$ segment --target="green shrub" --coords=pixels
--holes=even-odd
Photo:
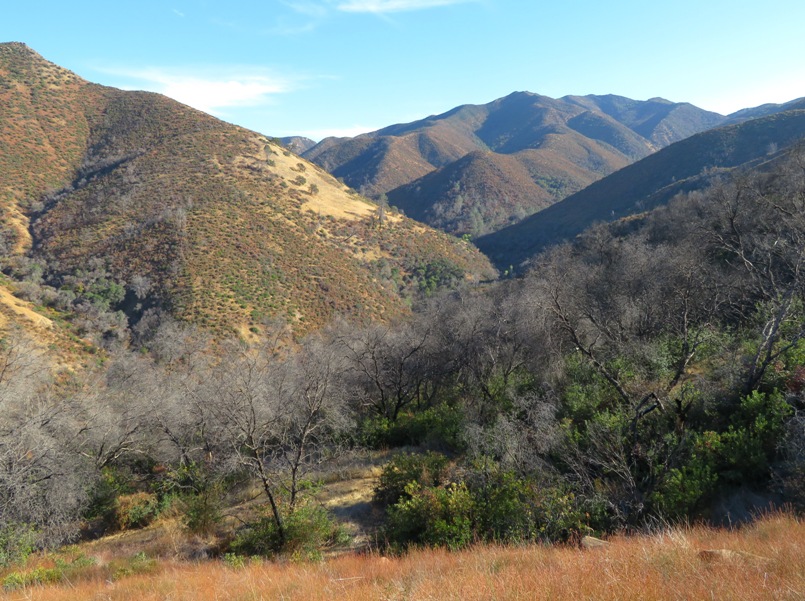
[[[13,572],[7,575],[3,581],[3,588],[7,590],[13,590],[34,585],[53,584],[63,581],[64,575],[61,569],[55,568],[47,568],[39,567],[29,572]]]
[[[535,489],[535,503],[532,512],[534,540],[549,542],[565,542],[579,539],[582,535],[594,532],[610,531],[612,527],[606,508],[606,501],[600,497],[580,498],[571,491],[562,486],[551,486]]]
[[[397,495],[397,502],[388,506],[385,536],[392,548],[405,548],[412,545],[428,545],[461,548],[475,541],[502,543],[518,543],[531,541],[558,542],[577,540],[585,533],[606,530],[610,527],[606,505],[600,498],[580,498],[561,485],[542,486],[536,481],[502,469],[491,459],[483,458],[462,470],[465,475],[465,481],[444,485],[442,477],[430,482],[423,478],[416,479],[417,468],[426,460],[422,457],[400,456],[402,465],[396,469],[386,469],[381,477],[382,492],[392,496],[406,480],[403,493]]]
[[[681,465],[670,469],[650,498],[655,510],[664,517],[674,519],[692,515],[695,510],[715,489],[719,476],[718,469],[719,457],[723,451],[723,443],[720,435],[712,430],[699,433],[691,433],[689,449],[681,461]]]
[[[69,563],[57,558],[55,566],[51,568],[39,567],[26,572],[12,572],[6,575],[3,580],[3,588],[8,591],[36,585],[53,584],[71,580],[84,568],[95,565],[96,562],[94,558],[81,555]]]
[[[395,421],[385,417],[374,416],[363,421],[359,426],[358,439],[362,445],[374,449],[424,445],[429,447],[460,451],[464,445],[461,437],[464,421],[463,411],[458,407],[451,407],[446,403],[417,412],[401,413]]]
[[[24,562],[28,557],[36,548],[38,537],[37,533],[34,527],[28,524],[15,524],[7,524],[0,529],[0,568],[4,568],[11,565]]]
[[[793,413],[793,409],[786,401],[784,395],[776,391],[765,393],[754,391],[741,400],[738,410],[732,414],[732,423],[726,433],[722,434],[725,450],[726,460],[742,472],[743,478],[760,479],[767,477],[770,463],[778,451],[779,444],[785,434],[786,423]]]
[[[221,499],[216,488],[212,490],[205,490],[198,494],[184,496],[182,500],[184,507],[185,524],[189,531],[196,534],[207,534],[213,531],[216,526],[222,520],[221,507]]]
[[[157,497],[154,493],[139,492],[119,496],[115,502],[115,513],[117,526],[122,530],[144,527],[153,521],[157,516],[159,512],[159,505]]]
[[[114,567],[112,580],[116,580],[133,575],[149,573],[153,571],[157,568],[158,564],[157,560],[153,558],[149,558],[144,552],[139,552],[122,564]]]
[[[116,504],[118,496],[136,492],[132,485],[133,478],[130,474],[126,474],[119,470],[110,467],[106,467],[101,470],[100,477],[95,481],[87,509],[83,516],[88,519],[101,518],[108,527],[116,527]]]
[[[448,463],[448,459],[444,455],[434,452],[429,452],[425,454],[414,454],[408,453],[396,455],[386,464],[379,478],[379,482],[374,492],[375,500],[385,505],[392,505],[398,502],[403,498],[411,498],[406,491],[409,484],[415,483],[424,488],[441,485],[445,480]]]
[[[284,553],[297,557],[304,557],[314,559],[320,556],[321,549],[334,544],[345,542],[346,535],[330,516],[323,506],[312,503],[300,506],[288,515],[283,516],[284,539],[281,535],[273,516],[266,516],[244,527],[238,534],[230,546],[230,552],[236,555],[259,556],[269,557]]]
[[[356,436],[357,441],[361,446],[372,449],[380,449],[392,446],[389,442],[390,436],[390,432],[393,427],[393,422],[386,417],[372,416],[361,421],[358,426],[358,430]]]
[[[518,478],[512,473],[492,469],[491,474],[485,469],[483,475],[472,478],[471,490],[475,504],[475,514],[479,536],[487,540],[502,542],[530,540],[535,538],[533,507],[534,503],[534,492],[526,481]]]
[[[583,534],[601,527],[601,510],[593,503],[577,498],[574,493],[559,485],[542,486],[536,481],[502,469],[487,457],[472,464],[467,475],[469,488],[475,503],[475,528],[477,537],[486,541],[506,543],[531,541],[560,542],[576,539]],[[593,516],[599,521],[593,523]]]
[[[229,567],[235,569],[240,569],[245,567],[245,560],[243,556],[235,554],[235,553],[224,553],[223,559],[224,563]]]
[[[417,482],[411,482],[405,489],[406,497],[388,509],[388,519],[385,532],[388,541],[395,547],[402,548],[412,545],[442,546],[451,549],[459,549],[467,546],[473,542],[473,523],[474,501],[465,484],[457,484],[453,483],[443,487],[421,487]]]

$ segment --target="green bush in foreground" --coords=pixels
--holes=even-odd
[[[392,548],[402,549],[414,545],[442,546],[452,549],[463,548],[474,542],[516,543],[534,541],[568,541],[597,529],[604,521],[604,511],[593,502],[578,498],[571,492],[557,486],[540,486],[534,481],[501,469],[489,461],[482,460],[464,469],[465,478],[460,482],[426,484],[419,479],[410,479],[398,501],[387,508],[386,539]],[[428,459],[422,455],[419,460],[424,463]],[[406,461],[413,462],[409,456]]]
[[[448,459],[444,455],[434,452],[423,454],[404,453],[393,457],[384,468],[380,476],[378,485],[375,490],[375,500],[387,506],[398,503],[401,499],[412,497],[406,489],[410,483],[414,482],[423,487],[437,486],[445,481]]]
[[[321,557],[321,550],[327,546],[344,542],[345,534],[322,506],[311,503],[299,507],[289,514],[284,516],[284,537],[280,534],[273,516],[264,517],[244,527],[230,545],[230,553],[241,556],[260,556],[271,557],[282,553],[305,559],[317,559]]]
[[[3,577],[3,588],[7,591],[15,590],[35,585],[53,584],[68,581],[85,568],[96,565],[96,559],[82,555],[69,562],[57,559],[54,567],[49,568],[39,567],[29,571],[21,572],[12,572]]]

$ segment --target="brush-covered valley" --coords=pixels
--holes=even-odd
[[[525,92],[352,138],[279,139],[236,126],[159,95],[96,85],[48,61],[20,42],[0,44],[0,593],[10,599],[803,599],[805,587],[805,101],[768,105],[723,116],[684,103],[605,96],[550,98]]]

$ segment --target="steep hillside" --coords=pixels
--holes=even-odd
[[[466,233],[476,236],[488,233],[494,225],[516,222],[536,210],[549,206],[555,200],[550,192],[536,183],[526,166],[516,156],[499,154],[488,151],[475,151],[458,160],[406,185],[394,189],[388,195],[389,203],[404,211],[406,215],[448,232],[460,235]]]
[[[452,123],[437,121],[424,123],[421,127],[398,131],[398,126],[353,138],[328,138],[306,152],[304,156],[363,193],[375,196],[412,181],[473,151],[486,149],[486,145],[463,128],[455,128]]]
[[[514,225],[478,239],[476,244],[501,268],[519,264],[549,246],[573,237],[597,221],[611,221],[639,213],[666,203],[678,193],[703,188],[715,178],[732,169],[749,167],[769,159],[800,141],[805,135],[805,109],[795,108],[701,133],[676,143],[593,184],[577,193]]]
[[[495,231],[579,190],[590,183],[670,143],[721,123],[725,117],[682,104],[656,99],[642,102],[615,96],[567,96],[559,100],[520,91],[485,105],[467,105],[412,123],[395,125],[354,138],[326,139],[306,152],[305,156],[364,193],[374,196],[387,193],[392,203],[418,219],[452,233],[475,236]],[[472,153],[473,159],[462,160]]]
[[[490,265],[474,248],[398,215],[382,211],[318,168],[262,135],[228,124],[157,94],[123,91],[91,84],[52,64],[22,44],[4,44],[0,46],[0,188],[6,253],[39,263],[45,282],[83,302],[96,302],[125,311],[132,321],[149,307],[163,307],[179,317],[222,331],[258,331],[264,319],[280,317],[302,331],[322,324],[337,314],[357,319],[383,319],[406,310],[407,299],[413,292],[464,278],[489,277]]]

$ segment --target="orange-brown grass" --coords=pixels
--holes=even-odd
[[[586,550],[568,546],[550,547],[531,546],[516,548],[481,546],[455,553],[442,550],[419,550],[398,558],[386,558],[379,555],[346,555],[321,563],[246,562],[244,567],[231,567],[217,560],[198,563],[163,562],[147,573],[113,579],[104,566],[95,566],[69,584],[33,587],[5,593],[3,598],[54,601],[82,599],[125,600],[271,600],[275,599],[346,600],[605,599],[617,600],[720,599],[805,599],[805,523],[786,515],[773,515],[737,532],[700,527],[672,529],[652,536],[618,537],[608,547]],[[707,561],[701,558],[700,550],[725,549],[744,554]]]

